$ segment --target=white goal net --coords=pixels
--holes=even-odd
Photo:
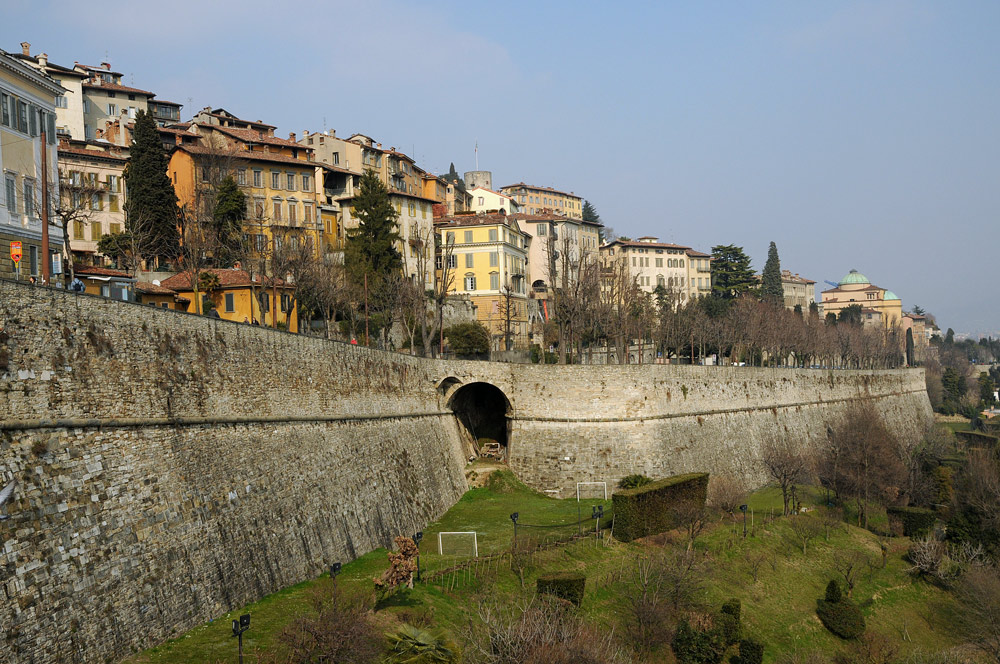
[[[600,499],[607,500],[607,483],[602,481],[599,482],[596,481],[592,482],[577,482],[577,500],[586,499]]]
[[[477,533],[474,531],[466,532],[442,532],[438,533],[438,551],[440,555],[478,557],[478,546]]]

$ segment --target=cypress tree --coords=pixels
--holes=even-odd
[[[345,251],[345,262],[348,270],[358,283],[367,272],[370,283],[373,278],[378,280],[402,268],[401,255],[394,245],[401,239],[397,229],[398,215],[390,201],[387,188],[372,170],[366,170],[362,176],[359,191],[353,201],[354,215],[359,219],[359,226],[348,235]]]
[[[178,257],[180,249],[178,225],[179,219],[178,201],[167,172],[168,161],[153,117],[141,109],[136,116],[129,159],[124,175],[128,193],[128,200],[125,207],[127,229],[137,235],[141,254],[147,259],[172,259]]]
[[[243,226],[246,214],[246,196],[240,189],[232,176],[226,176],[218,186],[216,198],[216,204],[213,214],[213,224],[219,247],[218,266],[223,267],[231,265],[234,258],[239,252]]]
[[[725,299],[734,299],[744,294],[754,292],[756,288],[756,281],[749,257],[744,253],[743,248],[732,245],[719,245],[712,248],[712,259],[711,268],[713,296]]]
[[[588,200],[584,200],[584,204],[582,210],[582,220],[591,222],[601,223],[601,219],[595,208]]]
[[[782,304],[784,295],[781,280],[781,276],[780,263],[776,246],[772,240],[769,247],[767,260],[762,273],[761,286],[761,298],[775,304]]]

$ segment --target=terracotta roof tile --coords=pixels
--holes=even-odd
[[[74,266],[74,272],[76,275],[93,276],[100,276],[115,277],[130,278],[126,272],[109,268],[85,265]]]
[[[245,271],[240,269],[220,269],[214,268],[200,271],[216,275],[219,280],[220,287],[247,287],[251,285],[250,275]],[[176,291],[184,291],[191,290],[191,272],[181,272],[161,281],[161,286]],[[282,280],[254,275],[253,284],[270,287],[273,285],[282,288],[290,287]]]
[[[518,187],[540,191],[544,191],[556,194],[579,199],[583,198],[572,193],[568,193],[563,191],[557,190],[553,188],[530,185],[523,182],[520,182],[515,184],[505,186],[500,188],[501,190],[517,188]]]
[[[262,136],[262,132],[252,129],[244,129],[214,125],[199,125],[219,131],[238,139],[251,143],[259,143],[276,145],[311,151],[312,149],[290,140],[267,135],[266,133]]]
[[[114,83],[102,82],[100,84],[92,83],[83,83],[83,88],[104,89],[114,92],[123,92],[147,95],[147,96],[154,97],[155,93]]]
[[[232,156],[236,159],[248,161],[263,161],[277,163],[293,164],[306,168],[314,168],[317,166],[326,167],[326,164],[308,161],[274,153],[241,150],[237,152]],[[218,150],[198,145],[179,145],[174,149],[185,151],[193,154],[212,155],[218,154]]]
[[[156,295],[176,295],[176,291],[170,289],[150,282],[140,281],[135,283],[135,288],[138,292]]]
[[[687,251],[692,250],[688,246],[667,243],[651,242],[643,242],[619,239],[606,244],[605,247],[617,244],[625,247],[650,248],[681,249]]]

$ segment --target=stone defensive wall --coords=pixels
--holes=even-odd
[[[736,472],[763,483],[759,446],[773,437],[794,436],[819,445],[853,403],[871,403],[898,433],[914,438],[931,417],[921,371],[811,371],[675,366],[566,367],[427,360],[161,309],[0,280],[0,490],[14,480],[13,495],[0,511],[0,662],[114,661],[289,585],[317,576],[335,561],[345,561],[418,530],[447,510],[467,489],[463,468],[473,441],[485,432],[506,445],[511,467],[532,487],[570,496],[579,481],[613,481],[633,471],[655,476],[691,471]]]
[[[564,497],[575,494],[577,482],[607,482],[609,493],[620,478],[633,472],[658,477],[699,471],[740,476],[758,487],[770,481],[760,460],[764,442],[787,437],[817,448],[827,443],[829,434],[854,408],[866,404],[874,408],[902,441],[916,442],[932,421],[932,412],[926,392],[923,369],[863,371],[669,365],[579,366],[504,365],[495,363],[455,362],[449,368],[453,373],[444,379],[446,395],[473,381],[487,381],[505,393],[509,404],[509,465],[531,487]]]

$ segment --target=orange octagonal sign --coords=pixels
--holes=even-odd
[[[19,241],[12,241],[10,244],[10,254],[12,259],[15,264],[21,260],[22,256],[22,243]]]

